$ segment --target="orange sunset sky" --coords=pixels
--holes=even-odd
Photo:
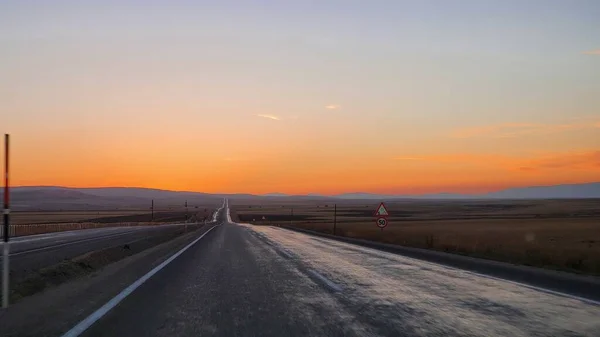
[[[278,2],[263,4],[240,1],[202,2],[152,2],[152,6],[140,1],[46,2],[5,1],[0,4],[0,132],[11,134],[12,149],[11,178],[12,185],[131,186],[210,192],[266,193],[270,192],[331,194],[356,191],[386,193],[483,192],[511,187],[600,181],[600,19],[600,6],[597,1],[580,1],[576,7],[565,1],[425,1],[332,1],[309,4]]]

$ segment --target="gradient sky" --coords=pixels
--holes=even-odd
[[[511,0],[367,1],[4,1],[0,2],[0,132],[12,134],[12,183],[16,185],[133,186],[212,192],[242,192],[333,193],[359,191],[392,193],[479,192],[518,186],[600,181],[600,1]]]

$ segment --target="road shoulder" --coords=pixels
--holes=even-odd
[[[367,240],[338,236],[287,226],[275,227],[310,235],[314,237],[319,237],[401,255],[407,257],[438,264],[471,272],[477,274],[514,282],[589,300],[596,302],[600,302],[600,277],[574,274],[565,272],[512,264],[508,263],[430,250],[376,242]]]
[[[23,336],[60,335],[118,293],[125,287],[130,284],[177,251],[194,240],[212,227],[208,225],[196,231],[176,238],[109,265],[94,273],[85,277],[71,281],[26,298],[5,310],[0,311],[0,336]]]

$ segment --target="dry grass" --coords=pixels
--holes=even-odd
[[[11,225],[10,236],[16,236],[29,235],[72,230],[119,226],[155,225],[160,224],[184,222],[189,219],[190,222],[201,222],[205,219],[209,220],[215,210],[214,207],[190,207],[187,211],[183,208],[171,209],[167,211],[156,211],[153,215],[147,210],[101,211],[59,211],[37,212],[14,212],[11,216]],[[0,233],[3,233],[1,227]]]
[[[82,221],[94,218],[113,217],[139,214],[142,213],[148,213],[148,210],[130,210],[126,211],[58,211],[36,212],[11,212],[11,224],[27,224],[50,223],[57,223]]]
[[[375,224],[373,213],[378,203],[365,202],[345,202],[337,204],[337,235],[359,238],[383,242],[437,250],[528,265],[600,275],[600,200],[530,200],[524,201],[405,201],[386,204],[391,214],[389,226],[382,231]],[[238,220],[260,224],[286,224],[327,233],[333,233],[333,204],[303,202],[295,204],[232,205]],[[290,215],[293,206],[295,216]]]
[[[139,209],[135,210],[121,210],[79,211],[24,211],[11,213],[11,224],[19,225],[24,224],[41,224],[60,223],[83,222],[100,222],[104,223],[126,221],[150,221],[152,218],[150,210],[146,209]],[[185,218],[186,211],[184,207],[180,207],[161,210],[157,209],[154,213],[154,221],[168,220],[173,217],[177,221]],[[197,214],[199,218],[210,217],[214,211],[215,207],[211,205],[198,208],[192,207],[188,207],[188,214],[193,215]]]

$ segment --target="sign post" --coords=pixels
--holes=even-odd
[[[384,228],[388,225],[388,221],[387,218],[389,214],[383,202],[382,201],[376,210],[376,211],[374,215],[376,218],[376,223],[379,228],[383,231]]]
[[[9,304],[9,227],[9,213],[10,215],[9,201],[9,135],[5,133],[5,155],[4,178],[5,176],[4,185],[4,209],[3,214],[4,226],[3,241],[4,239],[3,250],[3,265],[2,288],[2,304],[3,308],[7,308]]]

